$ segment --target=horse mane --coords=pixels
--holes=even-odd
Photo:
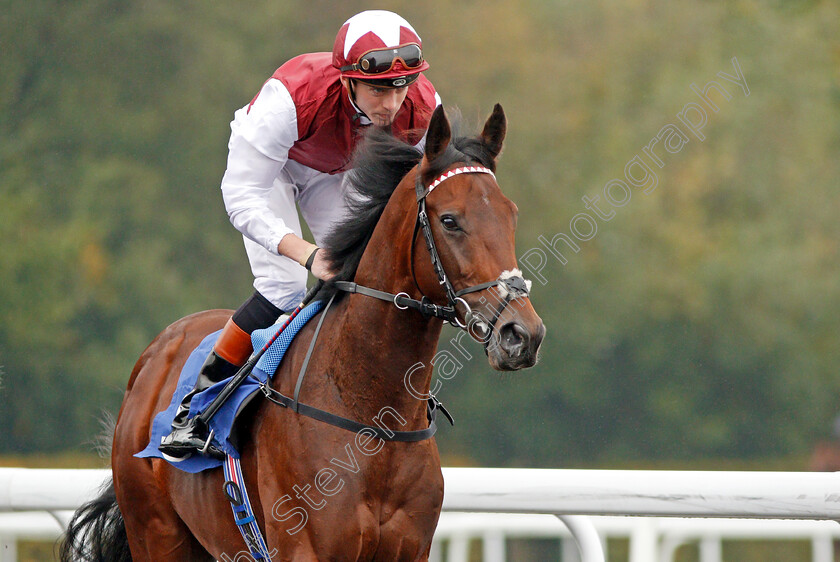
[[[336,272],[335,281],[352,281],[374,229],[394,191],[402,180],[423,159],[423,152],[395,136],[387,128],[371,127],[354,153],[350,171],[347,178],[350,184],[346,198],[347,218],[333,227],[326,237],[323,246],[332,270]],[[457,162],[476,163],[495,171],[495,160],[490,150],[479,137],[458,137],[453,139],[441,155],[429,164],[424,180],[438,175]],[[318,294],[317,299],[330,298],[337,290],[328,282]]]

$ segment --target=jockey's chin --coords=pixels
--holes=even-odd
[[[374,114],[370,116],[371,121],[375,126],[382,127],[387,127],[391,125],[395,116],[389,113],[383,114]]]

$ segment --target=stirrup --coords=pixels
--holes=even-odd
[[[199,452],[203,455],[207,456],[208,453],[211,446],[212,441],[215,435],[215,430],[212,428],[209,434],[204,445]]]
[[[192,457],[196,452],[206,457],[224,460],[227,455],[224,450],[213,444],[211,434],[202,447],[195,446],[195,447],[172,448],[161,445],[158,449],[165,460],[172,462],[180,462]],[[177,454],[172,454],[176,452],[177,450]]]
[[[215,435],[215,430],[211,430],[208,436],[204,437],[204,431],[198,426],[202,422],[196,418],[190,418],[185,426],[175,428],[167,435],[162,437],[158,449],[161,453],[168,456],[167,460],[177,462],[190,457],[193,453],[197,452],[209,457],[223,459],[227,456],[224,450],[212,442]],[[176,433],[181,434],[176,438]]]

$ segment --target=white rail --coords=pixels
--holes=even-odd
[[[630,539],[630,560],[644,562],[674,562],[678,549],[687,544],[698,550],[700,562],[722,562],[722,541],[800,541],[811,545],[811,562],[834,562],[833,541],[840,539],[840,525],[833,521],[765,519],[629,517],[617,516],[581,516],[592,524],[606,544],[606,538]],[[468,562],[470,545],[477,542],[481,544],[484,562],[504,562],[506,558],[506,541],[510,539],[558,539],[564,562],[580,560],[579,549],[569,531],[555,516],[540,514],[471,513],[443,512],[437,528],[431,562],[441,562],[445,549],[447,562]]]
[[[771,472],[632,471],[471,468],[444,468],[446,487],[443,509],[451,511],[608,515],[699,517],[729,517],[840,520],[840,473]]]
[[[582,562],[604,562],[602,542],[591,519],[580,515],[617,515],[681,517],[840,520],[840,473],[640,471],[460,468],[444,468],[445,490],[443,509],[448,512],[535,513],[557,515],[567,525],[580,548]],[[110,475],[109,470],[69,470],[0,468],[0,512],[39,511],[51,513],[59,522],[66,522],[64,510],[72,510],[94,496]],[[631,562],[658,560],[658,535],[651,525],[640,524],[631,541]],[[0,538],[9,535],[0,528]],[[683,529],[683,536],[692,535]]]
[[[633,515],[637,516],[774,518],[816,520],[840,520],[840,473],[830,473],[571,470],[469,468],[446,468],[444,472],[446,487],[444,511],[531,513],[555,514],[565,521],[580,547],[582,562],[603,562],[605,558],[600,542],[593,541],[594,526],[591,522],[576,515]],[[630,562],[649,562],[657,559],[657,535],[653,529],[643,527],[632,536]]]
[[[0,512],[17,511],[43,511],[52,512],[62,510],[74,510],[82,504],[96,496],[100,487],[112,475],[109,469],[42,469],[0,468]]]

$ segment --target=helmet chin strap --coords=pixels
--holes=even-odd
[[[368,116],[360,109],[356,102],[355,97],[355,93],[354,89],[355,85],[355,80],[351,78],[347,78],[348,82],[348,88],[349,98],[353,107],[356,111],[352,118],[353,121],[357,121],[362,117],[368,118],[367,119],[372,122]]]

